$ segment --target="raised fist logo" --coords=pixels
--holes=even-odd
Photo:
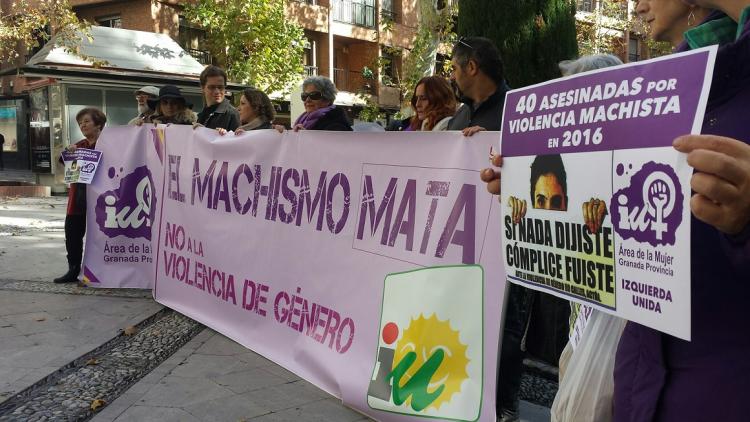
[[[647,242],[655,246],[662,244],[668,244],[673,245],[675,241],[675,233],[682,220],[682,206],[683,196],[678,179],[674,171],[669,165],[652,162],[648,162],[630,178],[630,185],[614,193],[612,201],[612,218],[616,231],[625,238],[633,238],[639,241]]]
[[[663,234],[667,229],[667,225],[663,220],[670,215],[674,208],[675,186],[671,178],[663,172],[657,171],[649,175],[646,179],[643,186],[644,194],[644,203],[648,204],[648,212],[652,219],[651,228],[659,241],[663,238]]]

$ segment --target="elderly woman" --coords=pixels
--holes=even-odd
[[[77,282],[80,271],[83,253],[83,240],[86,228],[86,184],[71,183],[68,193],[68,203],[64,227],[66,252],[67,252],[68,270],[63,276],[54,279],[55,283]],[[94,149],[99,136],[107,120],[105,114],[95,108],[84,108],[77,113],[76,118],[80,130],[85,138],[67,147],[67,151],[73,151],[79,148]]]
[[[352,131],[351,125],[342,109],[338,108],[333,104],[337,93],[337,89],[331,80],[322,76],[315,76],[305,79],[302,85],[303,93],[302,91],[301,98],[304,103],[305,111],[295,122],[293,126],[295,131],[303,130]],[[284,127],[276,125],[276,129],[282,131]]]
[[[192,125],[197,122],[197,115],[191,109],[193,105],[188,103],[178,87],[171,85],[166,85],[160,89],[158,99],[149,99],[148,103],[151,108],[155,110],[155,114],[150,117],[150,122],[157,124],[171,124]]]
[[[438,76],[428,76],[419,80],[412,95],[411,102],[415,114],[411,119],[407,131],[440,131],[447,130],[448,123],[455,113],[457,108],[457,103],[454,92],[449,83],[445,78]]]
[[[272,129],[272,123],[275,115],[273,105],[267,95],[262,91],[252,88],[248,88],[243,91],[240,101],[239,111],[241,126],[235,130],[235,134],[239,134],[249,130]],[[222,135],[226,134],[227,130],[223,128],[217,128],[217,131]]]

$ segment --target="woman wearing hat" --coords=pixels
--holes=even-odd
[[[179,88],[172,85],[166,85],[160,89],[158,98],[153,100],[149,99],[147,104],[155,110],[155,114],[150,117],[150,122],[157,124],[174,124],[193,125],[197,120],[197,115],[191,110],[192,104],[187,103],[186,99],[183,97]]]

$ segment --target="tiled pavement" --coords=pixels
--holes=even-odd
[[[149,299],[136,299],[7,291],[0,290],[0,402],[44,377],[71,361],[116,336],[119,330],[141,321],[159,310],[162,306]]]

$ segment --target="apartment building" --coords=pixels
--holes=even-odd
[[[367,92],[376,96],[381,106],[389,108],[398,107],[398,93],[391,82],[398,79],[401,62],[400,56],[392,54],[395,49],[410,49],[415,36],[417,24],[416,0],[289,0],[287,4],[287,16],[306,30],[307,41],[304,59],[306,75],[323,75],[332,79],[340,91],[348,93]],[[213,60],[206,46],[205,31],[191,24],[180,13],[187,1],[163,0],[71,0],[71,4],[79,17],[102,26],[168,34],[202,64],[209,64]],[[368,72],[363,72],[364,67],[373,70],[373,79],[367,78]],[[381,70],[378,64],[384,62],[390,63]]]
[[[332,79],[340,91],[351,93],[365,91],[376,96],[381,107],[398,109],[400,93],[393,83],[399,79],[402,57],[392,53],[397,50],[406,51],[412,47],[418,23],[416,0],[310,0],[288,2],[288,13],[305,31],[308,41],[305,57],[305,70],[308,75],[320,74]],[[373,79],[367,79],[364,68],[373,70]]]
[[[603,44],[610,44],[604,47],[603,51],[608,51],[617,56],[625,63],[651,58],[653,54],[650,50],[641,24],[635,14],[635,3],[629,0],[576,0],[576,18],[580,30],[587,26],[594,32],[590,34]]]
[[[410,49],[415,36],[417,24],[416,0],[289,0],[287,4],[287,16],[306,30],[307,41],[304,59],[306,75],[323,75],[331,78],[342,93],[341,101],[353,106],[359,102],[354,94],[364,92],[374,95],[381,107],[395,109],[399,107],[399,93],[393,82],[397,80],[401,64],[401,57],[393,51]],[[204,30],[189,23],[181,14],[183,7],[189,1],[165,0],[72,0],[71,4],[79,17],[102,26],[168,34],[203,65],[213,62],[206,45],[206,36]],[[368,78],[369,74],[365,68],[372,71],[372,78]]]

